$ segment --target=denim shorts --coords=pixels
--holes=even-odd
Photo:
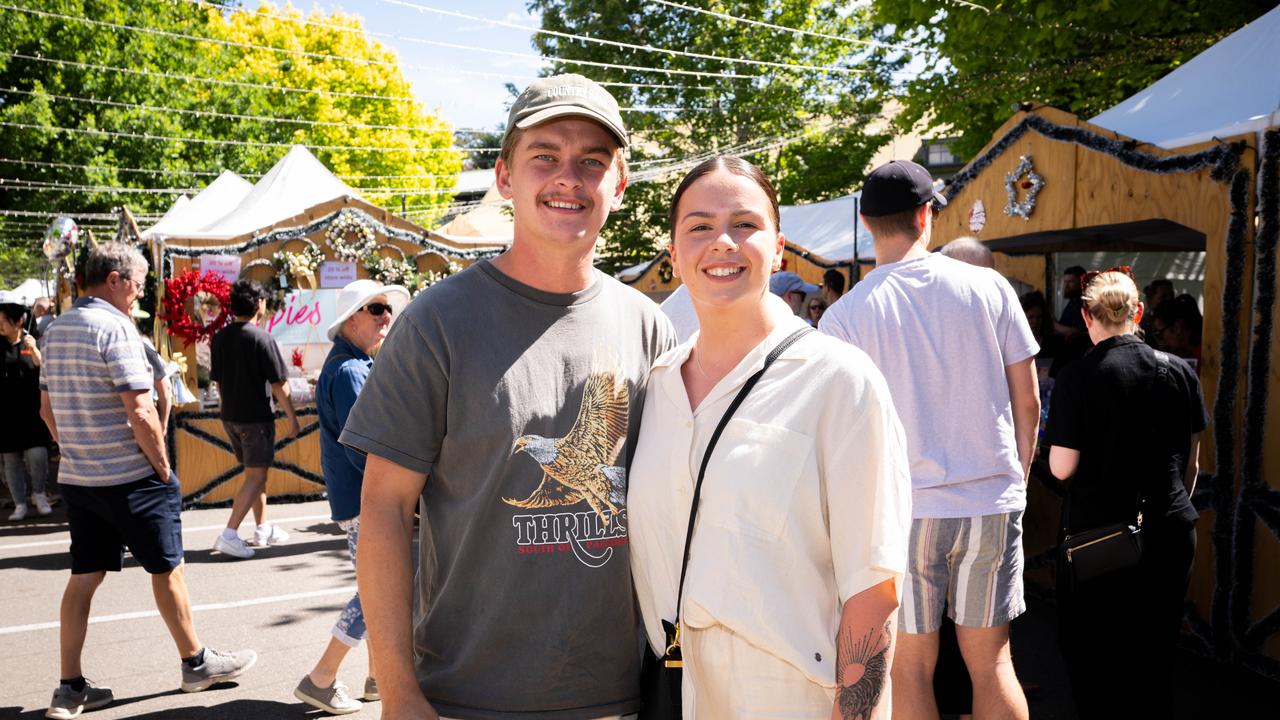
[[[274,460],[275,422],[251,422],[247,423],[226,421],[224,419],[223,424],[237,461],[246,468],[271,467]]]
[[[169,482],[162,482],[157,475],[121,485],[102,487],[92,487],[63,484],[60,489],[67,508],[71,540],[72,574],[122,570],[125,547],[149,574],[163,574],[177,567],[183,560],[181,517],[182,494],[177,476],[171,474]]]

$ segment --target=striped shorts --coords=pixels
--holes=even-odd
[[[900,631],[912,634],[925,634],[939,631],[944,605],[949,616],[958,625],[968,627],[993,627],[1005,624],[1025,611],[1022,577],[1023,565],[1021,511],[1009,513],[962,518],[919,518],[912,521],[908,562],[898,626]]]

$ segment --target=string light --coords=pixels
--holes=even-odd
[[[10,93],[36,97],[45,97],[63,101],[78,102],[154,112],[186,114],[204,117],[307,125],[361,129],[391,130],[417,132],[434,132],[451,133],[455,132],[446,127],[428,126],[407,126],[368,124],[338,121],[324,121],[227,113],[204,110],[187,109],[120,102],[116,101],[8,88],[0,88],[0,92]]]
[[[204,144],[258,147],[279,147],[287,148],[304,143],[290,142],[286,143],[164,136],[118,131],[111,131],[83,128],[69,128],[0,121],[0,126],[4,126],[53,132],[63,132],[160,141],[187,142]],[[405,152],[410,153],[498,153],[501,148],[433,148],[358,146],[336,145],[307,145],[309,149],[327,151]]]
[[[720,62],[751,65],[803,71],[814,71],[837,74],[856,74],[864,71],[857,69],[832,66],[817,66],[769,61],[747,58],[737,58],[628,43],[582,35],[573,34],[505,21],[476,16],[452,10],[443,10],[403,0],[377,0],[384,3],[414,9],[419,11],[487,23],[493,25],[530,31],[536,34],[548,35],[586,43],[598,44],[631,50],[658,53],[671,56],[695,58]]]
[[[367,58],[355,58],[308,51],[274,47],[171,32],[148,27],[125,25],[27,8],[23,8],[0,3],[0,8],[25,13],[106,27],[118,30],[126,30],[200,42],[208,42],[224,46],[267,51],[325,60],[342,61],[382,66],[401,67],[400,62],[378,60]],[[538,60],[544,64],[551,63],[574,64],[613,69],[652,72],[698,77],[741,79],[755,79],[761,76],[721,72],[717,73],[677,69],[645,67],[539,55],[471,46],[455,43],[419,39],[413,41],[418,43],[442,48],[485,53],[517,58]]]
[[[138,173],[157,175],[183,175],[199,177],[216,177],[223,174],[219,171],[207,171],[172,169],[156,169],[120,167],[40,161],[6,158],[0,158],[0,163],[5,163],[29,166],[98,171]],[[375,179],[400,180],[457,178],[458,173],[438,174],[423,173],[415,175],[337,175],[340,179],[347,180]],[[240,177],[247,179],[256,179],[263,176],[259,174],[247,174]]]
[[[905,51],[914,50],[910,46],[890,44],[877,41],[825,33],[784,26],[747,18],[734,16],[722,12],[686,5],[668,0],[647,0],[648,2],[687,11],[716,17],[727,20],[795,34],[849,43],[865,45]],[[381,0],[387,2],[392,0]]]

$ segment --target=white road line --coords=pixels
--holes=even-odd
[[[0,552],[29,548],[62,545],[70,544],[70,537],[63,538],[10,544],[0,544]],[[331,516],[326,514],[324,515],[311,515],[282,518],[269,520],[274,524],[287,525],[297,522],[306,522],[318,520],[329,520]],[[189,527],[183,527],[183,534],[223,529],[226,525],[224,524]]]
[[[218,603],[214,603],[191,606],[193,612],[227,609],[336,595],[350,595],[355,593],[356,585],[320,590]],[[159,617],[159,612],[154,610],[90,617],[88,623],[93,624]],[[56,621],[13,626],[0,627],[0,635],[6,635],[60,628],[60,623]]]

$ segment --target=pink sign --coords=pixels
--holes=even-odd
[[[221,275],[229,282],[236,282],[241,269],[241,258],[237,255],[226,255],[204,254],[200,256],[200,268],[202,272],[213,272]]]
[[[320,268],[320,288],[341,288],[357,279],[355,262],[322,262]]]
[[[329,343],[325,332],[336,317],[336,296],[339,290],[297,290],[285,297],[283,306],[265,322],[267,330],[280,345],[301,345],[313,343]]]

